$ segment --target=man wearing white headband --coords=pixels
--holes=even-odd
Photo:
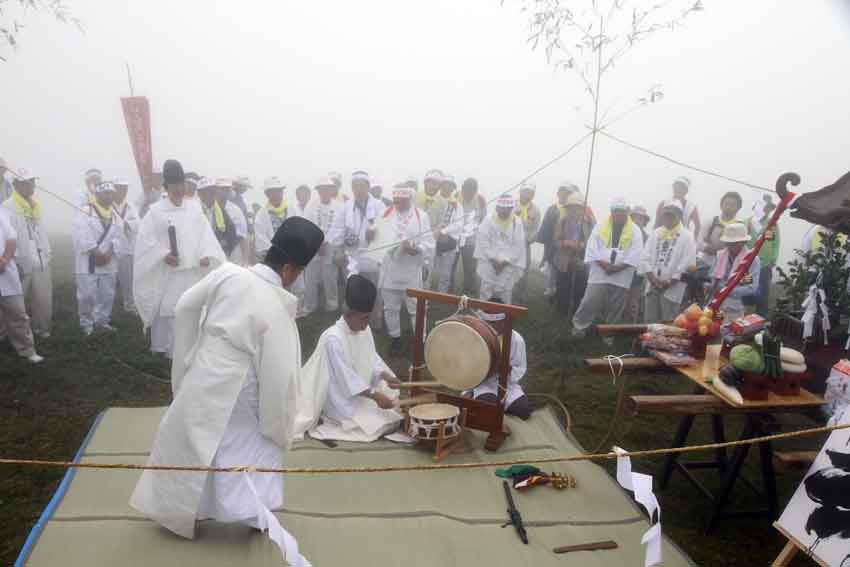
[[[37,179],[29,170],[21,169],[13,173],[13,194],[2,205],[9,213],[9,220],[18,236],[15,254],[15,261],[20,275],[33,333],[38,337],[45,338],[50,336],[53,308],[52,294],[53,290],[50,266],[52,253],[39,202],[34,195]]]
[[[77,299],[80,327],[85,336],[91,335],[96,328],[108,331],[115,331],[110,322],[116,287],[116,275],[118,268],[116,250],[120,245],[121,235],[124,229],[121,219],[113,214],[112,206],[115,196],[115,189],[113,183],[101,181],[95,188],[94,200],[90,204],[83,206],[75,221],[73,229],[73,238],[75,254],[75,273],[77,288]]]
[[[115,251],[118,264],[117,278],[122,297],[124,310],[129,313],[136,313],[133,297],[132,284],[133,277],[132,272],[134,251],[136,238],[141,220],[135,207],[128,199],[128,181],[124,178],[118,178],[113,181],[115,188],[115,199],[112,206],[113,215],[120,221],[122,227],[120,231]]]
[[[529,419],[532,411],[531,405],[520,384],[527,370],[527,354],[525,340],[516,330],[512,330],[509,363],[509,372],[507,380],[507,389],[505,393],[504,404],[507,413],[525,420]],[[472,391],[473,397],[478,400],[494,403],[498,402],[499,374],[494,373]],[[479,311],[478,316],[485,321],[502,337],[505,331],[505,315],[501,313],[492,313],[485,311]],[[504,303],[499,297],[492,297],[487,300],[494,303]]]
[[[453,176],[444,174],[440,186],[440,195],[445,204],[443,211],[435,227],[434,235],[436,240],[434,276],[436,288],[439,292],[448,293],[452,285],[452,281],[458,253],[458,246],[463,230],[463,215],[456,191],[457,187]]]
[[[573,336],[583,336],[594,320],[598,319],[610,324],[622,322],[626,305],[627,294],[640,261],[643,248],[642,234],[638,226],[632,222],[628,203],[623,197],[612,199],[609,217],[596,225],[588,241],[585,256],[585,263],[590,265],[588,281],[584,296],[573,318]],[[605,344],[612,344],[606,336]]]
[[[376,224],[376,229],[381,241],[389,241],[385,252],[381,251],[382,257],[379,289],[384,302],[384,314],[388,334],[391,338],[393,351],[398,352],[402,349],[400,320],[402,303],[404,303],[413,325],[416,307],[416,299],[406,295],[406,288],[423,288],[423,271],[433,257],[434,241],[428,217],[413,205],[413,189],[406,187],[396,187],[393,192],[393,205],[385,211]]]
[[[30,320],[27,315],[21,281],[15,260],[16,248],[18,235],[9,220],[8,210],[4,207],[0,207],[0,316],[6,335],[19,356],[26,358],[33,364],[37,364],[45,360],[35,352],[33,333],[30,326]]]
[[[353,198],[343,203],[340,214],[335,217],[330,236],[331,243],[342,256],[343,273],[346,278],[353,274],[359,274],[377,286],[379,279],[379,264],[366,253],[368,246],[375,240],[377,220],[383,215],[385,208],[381,202],[370,194],[370,181],[368,173],[358,169],[351,174],[351,186]],[[382,303],[376,300],[369,323],[372,330],[380,330],[382,326]]]
[[[332,312],[337,311],[339,304],[339,289],[338,285],[339,267],[334,263],[335,255],[335,249],[330,240],[330,234],[336,218],[341,212],[343,203],[335,197],[338,193],[338,189],[334,181],[327,176],[319,179],[314,188],[319,197],[311,200],[306,217],[320,228],[325,236],[325,240],[317,253],[307,267],[305,279],[307,285],[305,292],[304,310],[307,315],[320,309],[324,311]],[[324,298],[324,306],[319,306],[319,294],[320,288],[323,292]]]
[[[496,211],[482,222],[476,241],[475,256],[478,262],[477,272],[481,282],[479,296],[485,298],[497,296],[507,303],[511,303],[512,289],[523,273],[526,260],[526,239],[522,221],[518,219],[514,213],[516,202],[515,198],[509,195],[504,195],[496,201]]]
[[[151,352],[162,354],[170,358],[174,347],[174,331],[175,309],[178,300],[185,291],[197,283],[208,273],[227,259],[199,205],[193,205],[184,201],[185,177],[181,163],[175,160],[167,160],[163,167],[162,182],[168,197],[151,205],[148,214],[143,217],[137,237],[134,253],[133,282],[134,302],[145,330],[150,328]]]
[[[687,286],[683,278],[690,266],[696,266],[696,244],[692,233],[683,226],[682,219],[682,206],[680,201],[674,199],[665,202],[661,208],[661,225],[651,232],[643,251],[638,273],[645,277],[645,322],[654,323],[673,320],[681,310],[681,304]]]

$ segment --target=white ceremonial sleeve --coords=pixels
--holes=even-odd
[[[194,353],[202,331],[201,326],[206,304],[210,296],[210,292],[220,277],[217,272],[213,272],[191,287],[182,294],[175,309],[174,342],[172,366],[171,372],[172,396],[176,397],[189,366],[194,357]]]
[[[371,384],[364,377],[360,376],[350,363],[347,356],[345,355],[344,348],[338,337],[332,335],[327,337],[325,344],[326,355],[328,362],[328,368],[330,375],[330,388],[340,388],[348,397],[353,397],[369,391]]]
[[[492,240],[493,240],[492,234],[496,228],[489,217],[483,221],[479,227],[474,250],[474,257],[481,262],[488,262],[495,259],[495,252]]]
[[[519,269],[524,270],[526,262],[526,238],[523,223],[515,219],[514,221],[517,231],[517,232],[514,236],[513,244],[514,248],[514,260],[512,264]]]
[[[680,238],[680,248],[679,253],[673,266],[672,277],[675,280],[680,280],[682,274],[686,273],[689,267],[696,265],[696,244],[692,236],[687,231],[687,229],[683,229],[684,233]]]
[[[258,370],[259,390],[259,416],[260,432],[284,450],[288,449],[292,443],[297,411],[297,402],[301,372],[300,364],[301,358],[300,340],[294,316],[298,300],[282,288],[272,290],[286,303],[280,306],[280,314],[275,314],[268,330],[260,336],[259,352],[255,356],[255,364]]]
[[[76,216],[73,228],[73,242],[77,255],[86,254],[93,251],[97,248],[97,241],[100,235],[94,234],[93,227],[88,214],[81,212]]]
[[[246,238],[248,234],[248,229],[247,220],[241,208],[229,201],[228,201],[226,205],[228,214],[233,222],[237,237],[242,238]]]
[[[518,384],[526,374],[527,370],[527,355],[525,342],[521,335],[514,331],[512,334],[510,361],[511,370],[508,379],[508,384]]]

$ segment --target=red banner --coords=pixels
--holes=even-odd
[[[153,164],[150,113],[150,108],[147,97],[133,97],[121,98],[123,111],[132,149],[142,184],[142,189],[149,189],[153,184]]]

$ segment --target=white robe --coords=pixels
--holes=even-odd
[[[504,401],[504,408],[508,407],[525,393],[519,383],[527,372],[527,355],[525,342],[522,336],[514,329],[511,339],[511,350],[509,359],[510,371],[507,381],[507,389]],[[498,396],[499,378],[498,374],[493,374],[473,390],[473,397],[478,397],[487,394],[492,394]]]
[[[225,261],[224,254],[207,220],[199,207],[185,203],[178,207],[169,199],[163,199],[150,206],[148,213],[141,221],[134,251],[133,292],[135,305],[146,329],[151,326],[155,318],[173,318],[176,304],[182,293],[198,282],[209,272]],[[180,264],[176,267],[168,266],[163,259],[170,253],[168,226],[175,226]],[[204,257],[210,259],[210,265],[205,268],[199,264]]]
[[[687,285],[681,278],[690,266],[696,266],[696,243],[691,231],[683,225],[675,239],[667,241],[672,248],[669,252],[662,249],[665,242],[661,236],[664,229],[660,227],[651,232],[642,253],[638,274],[644,276],[649,273],[653,273],[660,279],[664,281],[673,281],[672,285],[664,291],[663,297],[671,302],[680,303],[683,298]],[[649,293],[653,289],[648,277],[646,280],[645,293]]]
[[[631,285],[637,267],[640,263],[643,246],[643,236],[637,224],[632,223],[632,238],[627,250],[622,250],[609,247],[607,242],[598,234],[603,222],[596,225],[588,241],[585,254],[585,263],[590,265],[589,271],[588,284],[607,284],[628,289]],[[601,261],[611,262],[612,252],[616,252],[614,265],[627,265],[628,267],[614,274],[607,274],[596,262]]]
[[[396,429],[403,418],[396,410],[385,410],[378,407],[375,401],[358,395],[367,390],[378,391],[394,399],[398,399],[398,391],[389,389],[385,381],[380,378],[382,371],[392,372],[376,352],[371,328],[357,333],[351,331],[344,319],[340,319],[320,336],[316,349],[302,370],[301,388],[298,398],[298,412],[294,429],[295,439],[302,439],[307,431],[314,438],[371,442]],[[319,418],[325,420],[320,426]]]
[[[494,288],[511,290],[516,282],[523,274],[526,262],[526,244],[523,224],[512,213],[507,229],[502,229],[491,215],[486,218],[480,226],[476,240],[475,251],[475,257],[478,261],[477,271],[480,278]],[[508,263],[502,271],[497,274],[490,260],[507,261]]]
[[[377,253],[381,259],[381,267],[379,289],[403,291],[409,288],[423,288],[423,268],[429,266],[434,254],[435,243],[427,214],[413,207],[401,215],[395,208],[389,207],[376,223],[376,240],[370,245],[370,249]],[[421,253],[412,255],[403,250],[402,241],[412,242],[419,247]],[[396,244],[388,249],[383,247]]]
[[[82,207],[75,217],[73,228],[73,239],[75,255],[74,271],[75,275],[90,275],[90,255],[97,250],[102,253],[113,252],[113,256],[109,262],[100,266],[95,265],[92,274],[113,274],[117,272],[117,259],[115,254],[123,227],[123,221],[113,214],[111,222],[104,225],[97,213],[94,205],[89,204]]]
[[[49,265],[52,253],[46,230],[43,225],[43,216],[37,224],[17,212],[14,202],[11,198],[3,202],[2,206],[8,210],[10,223],[17,233],[17,245],[15,255],[15,262],[22,277],[35,272],[49,272]]]
[[[280,285],[280,278],[266,266],[258,265],[251,269],[225,264],[186,292],[177,304],[175,354],[172,370],[173,401],[160,423],[148,463],[196,466],[209,466],[215,463],[240,464],[279,465],[279,451],[288,449],[292,437],[300,372],[300,342],[295,320],[296,299]],[[223,521],[252,520],[243,485],[235,480],[209,480],[206,472],[144,471],[129,503],[146,516],[183,537],[194,538],[195,520],[210,514]],[[266,507],[280,506],[279,490],[275,488],[266,493],[258,490]],[[203,497],[210,489],[217,499],[213,504]],[[269,443],[278,447],[277,456],[270,448]],[[257,387],[253,385],[252,375],[256,375]]]

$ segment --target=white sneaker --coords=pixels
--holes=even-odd
[[[28,361],[33,364],[38,364],[44,361],[44,357],[41,356],[37,354],[34,354],[26,358]]]

